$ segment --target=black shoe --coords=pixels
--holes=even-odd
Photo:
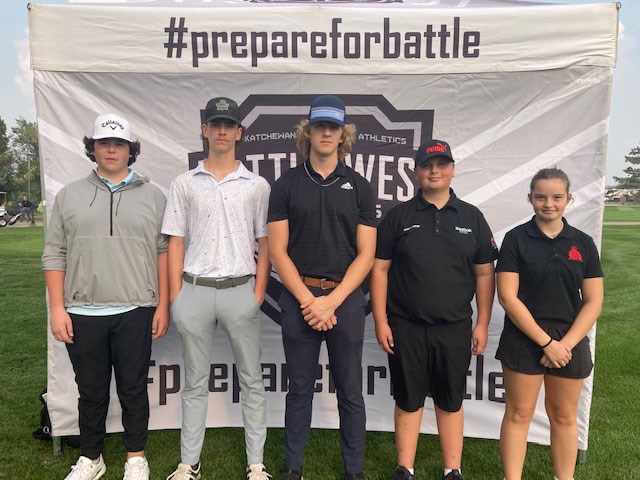
[[[442,475],[442,480],[463,480],[463,478],[460,471],[456,469],[455,469],[446,475]]]
[[[289,470],[287,471],[281,475],[279,480],[303,480],[302,472],[299,470]]]
[[[366,480],[364,473],[360,472],[362,473],[352,474],[345,473],[344,478],[344,480]]]
[[[416,478],[415,474],[411,474],[409,470],[403,466],[398,466],[395,475],[392,480],[416,480]]]

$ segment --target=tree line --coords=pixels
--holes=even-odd
[[[41,200],[41,187],[37,127],[35,122],[30,122],[21,117],[16,120],[16,125],[8,131],[5,121],[0,116],[0,191],[6,192],[7,204],[17,206],[23,195],[27,195],[32,203],[37,206]]]
[[[640,189],[640,146],[631,149],[628,155],[625,156],[625,162],[631,164],[622,171],[627,175],[623,177],[614,177],[617,188],[626,189]]]

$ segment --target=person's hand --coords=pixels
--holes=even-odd
[[[74,336],[72,322],[70,317],[66,310],[62,307],[57,309],[52,309],[49,314],[50,318],[51,329],[55,339],[68,344],[73,344],[73,338]]]
[[[472,333],[472,355],[482,355],[485,351],[487,345],[488,339],[488,331],[487,327],[483,326],[476,325]]]
[[[300,305],[303,317],[309,326],[315,330],[322,331],[326,331],[333,328],[337,323],[337,318],[335,314],[335,309],[336,307],[328,296],[322,296],[318,297],[314,297],[306,301]]]
[[[169,327],[169,313],[167,308],[157,307],[153,317],[152,326],[152,339],[156,339],[161,337],[165,335]]]
[[[380,348],[387,353],[393,355],[394,341],[392,331],[389,325],[385,322],[383,325],[379,325],[376,322],[375,329],[376,337]]]
[[[540,364],[548,368],[561,368],[566,366],[572,358],[572,354],[570,349],[560,341],[553,340],[550,344],[543,349],[544,354],[540,360]]]

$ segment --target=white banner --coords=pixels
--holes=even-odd
[[[513,45],[514,61],[498,62],[489,73],[478,74],[466,59],[450,59],[453,70],[469,66],[464,74],[427,73],[404,75],[406,59],[389,59],[382,74],[361,59],[325,59],[322,76],[300,72],[297,66],[267,58],[252,70],[249,59],[222,58],[226,70],[209,59],[204,69],[183,68],[159,46],[160,55],[145,47],[160,16],[167,25],[170,17],[194,19],[189,31],[213,31],[206,18],[223,18],[230,10],[225,8],[193,9],[123,7],[33,6],[31,13],[32,32],[41,162],[48,206],[62,186],[89,173],[94,166],[84,154],[81,138],[89,133],[96,114],[113,111],[128,118],[143,150],[134,168],[166,191],[172,179],[205,156],[199,128],[201,111],[209,98],[225,95],[238,101],[246,133],[237,155],[247,167],[272,182],[300,161],[293,142],[293,126],[306,115],[313,96],[334,93],[345,99],[349,120],[358,126],[358,138],[348,162],[371,182],[376,193],[379,219],[395,204],[413,197],[413,151],[428,138],[443,138],[453,145],[457,171],[453,186],[459,196],[481,208],[500,243],[506,232],[533,215],[526,198],[530,178],[540,167],[559,166],[570,176],[575,198],[567,212],[568,221],[600,241],[612,63],[582,62],[558,44],[552,70],[550,52],[541,47],[541,63],[537,68],[513,69],[523,58]],[[589,45],[588,59],[600,58],[596,52],[607,51],[606,58],[615,59],[615,40],[594,35],[584,25],[617,23],[617,11],[608,4],[570,7],[540,6],[525,9],[543,16],[526,16],[531,38],[511,25],[523,8],[472,8],[424,10],[435,25],[459,15],[462,28],[480,28],[474,19],[482,18],[488,30],[533,42],[551,15],[571,32],[577,16],[583,15],[581,45]],[[472,359],[467,385],[465,436],[498,438],[504,394],[500,364],[494,358],[504,316],[496,300],[486,355]],[[149,378],[152,429],[180,428],[180,392],[184,376],[177,333],[172,326],[167,337],[154,342]],[[283,286],[273,274],[263,309],[263,370],[268,393],[268,426],[283,426],[286,383],[276,300]],[[363,365],[363,382],[369,430],[393,431],[393,408],[386,355],[378,350],[371,318],[367,323]],[[212,351],[208,426],[242,426],[233,359],[224,332],[219,333]],[[65,347],[49,336],[49,406],[55,435],[76,434],[76,387]],[[331,18],[343,17],[343,35],[353,23],[345,12],[360,11],[358,26],[366,16],[376,26],[388,16],[395,26],[396,13],[404,15],[417,5],[386,8],[361,8],[325,4],[292,7],[273,27],[321,25],[331,33]],[[324,350],[321,355],[313,427],[336,428],[338,424],[335,397]],[[580,405],[580,448],[586,449],[592,388],[591,377],[586,383]],[[528,440],[548,444],[549,430],[541,396]],[[275,21],[276,6],[253,4],[241,10],[243,16],[255,15]],[[119,405],[114,390],[107,430],[121,430]],[[102,31],[99,42],[93,34],[81,39],[62,31],[82,24],[82,29]],[[62,32],[55,37],[56,51],[46,49],[37,29]],[[436,432],[432,404],[428,402],[422,432]],[[510,42],[494,45],[481,38],[481,53],[510,47]],[[140,28],[134,36],[129,25],[122,34],[120,22],[103,22],[117,14],[125,26],[130,20]],[[108,40],[114,51],[105,53],[105,24],[111,25]],[[66,70],[76,61],[73,71],[47,71],[46,65]],[[267,74],[268,64],[287,72]],[[319,67],[307,58],[306,73]],[[126,73],[134,56],[138,67]],[[235,29],[231,20],[223,23],[228,31]],[[401,23],[405,32],[414,21]]]
[[[222,8],[169,8],[127,7],[125,16],[122,6],[98,7],[32,4],[30,20],[32,65],[35,70],[91,72],[224,73],[234,72],[283,73],[409,74],[528,71],[561,68],[573,65],[614,66],[618,20],[615,3],[572,6],[523,5],[506,8],[436,8],[418,4],[352,4],[281,5],[230,1]]]

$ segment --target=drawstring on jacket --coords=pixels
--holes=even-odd
[[[115,216],[119,215],[118,214],[118,211],[122,195],[122,189],[118,189],[120,190],[117,190],[118,196],[118,201],[116,207]]]
[[[97,194],[98,187],[97,186],[93,186],[95,187],[93,199],[91,201],[89,205],[89,207],[91,207],[95,201]]]

